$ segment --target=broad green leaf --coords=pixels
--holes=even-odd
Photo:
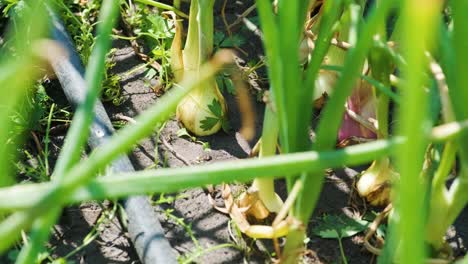
[[[201,126],[200,126],[204,131],[209,130],[213,128],[220,120],[219,118],[213,117],[206,117],[205,119],[201,121]]]
[[[218,100],[214,99],[210,105],[208,105],[208,107],[213,114],[214,115],[220,119],[222,119],[223,116],[222,109],[221,105]]]
[[[313,228],[313,233],[323,238],[341,238],[350,237],[358,233],[363,231],[367,228],[370,223],[369,221],[356,219],[351,218],[344,215],[324,215],[320,221],[317,227]]]

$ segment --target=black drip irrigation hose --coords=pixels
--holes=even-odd
[[[174,252],[164,235],[164,231],[151,205],[148,197],[144,196],[133,196],[126,199],[123,203],[128,219],[128,232],[141,261],[147,264],[168,264],[177,263],[176,257]],[[61,44],[68,52],[68,60],[53,60],[52,67],[60,83],[69,102],[75,106],[82,102],[85,96],[86,88],[86,84],[84,78],[84,70],[79,56],[72,42],[61,21],[53,11],[49,10],[52,23],[51,33],[54,40]],[[91,128],[91,132],[88,141],[90,148],[93,149],[109,140],[114,131],[110,120],[101,102],[97,101],[95,108],[96,115]],[[113,172],[130,172],[135,170],[127,156],[122,156],[117,159],[109,166],[109,170]]]

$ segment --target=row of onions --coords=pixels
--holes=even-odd
[[[168,119],[175,112],[183,125],[195,135],[209,135],[217,132],[226,120],[226,104],[213,77],[223,66],[232,62],[232,55],[226,52],[213,55],[213,14],[214,0],[191,0],[187,37],[183,46],[183,30],[181,20],[174,14],[176,32],[171,49],[173,71],[177,85],[137,118],[136,124],[124,127],[106,143],[92,152],[86,160],[78,161],[92,117],[93,104],[99,93],[99,73],[103,68],[104,56],[110,45],[109,35],[118,9],[117,1],[104,1],[102,23],[98,31],[100,41],[88,66],[87,81],[91,91],[74,120],[66,141],[69,150],[61,153],[57,179],[50,183],[14,185],[0,188],[0,211],[6,215],[0,226],[0,252],[5,252],[24,231],[31,230],[29,244],[23,250],[19,262],[27,263],[37,255],[61,209],[69,203],[95,199],[106,199],[153,192],[170,192],[191,187],[237,181],[253,181],[251,188],[236,199],[229,195],[229,186],[223,186],[227,211],[245,234],[252,237],[273,239],[280,263],[298,263],[304,251],[308,223],[317,203],[324,181],[324,169],[350,165],[371,164],[356,180],[357,191],[370,205],[387,206],[378,218],[388,217],[389,226],[383,248],[371,247],[374,253],[380,255],[379,263],[418,263],[451,260],[443,236],[468,202],[468,134],[467,129],[468,71],[468,1],[454,0],[448,2],[420,0],[328,1],[256,0],[262,30],[270,83],[269,98],[266,105],[258,158],[185,168],[170,168],[127,173],[110,177],[96,178],[112,160],[129,151],[141,139],[153,133],[154,127]],[[23,87],[28,84],[12,82],[23,67],[10,67],[26,65],[24,57],[2,57],[0,82],[5,87],[10,84]],[[284,202],[274,191],[274,179],[282,177],[286,180],[288,195]],[[32,36],[29,41],[17,43],[17,50],[29,57],[33,46],[27,44],[37,40],[38,36]],[[7,108],[1,107],[0,118],[7,120],[19,98],[9,102],[5,97]],[[322,108],[318,123],[311,125],[314,108]],[[397,21],[393,31],[387,32],[388,20],[393,15]],[[11,170],[6,170],[0,182],[12,181]],[[442,20],[444,4],[453,12]],[[28,1],[40,10],[44,9],[40,1]],[[280,247],[277,237],[286,237],[286,243]],[[451,174],[455,175],[452,185],[446,186]],[[8,153],[2,149],[0,160],[6,159]],[[430,99],[441,102],[441,110]],[[315,128],[315,137],[311,138],[311,127]],[[181,2],[174,0],[176,9]]]

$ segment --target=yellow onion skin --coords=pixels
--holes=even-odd
[[[289,225],[290,224],[285,221],[281,221],[276,227],[271,226],[259,225],[252,225],[247,229],[245,233],[250,237],[260,239],[270,239],[277,238],[285,236],[289,233]]]
[[[391,189],[391,183],[398,175],[390,166],[390,162],[388,158],[373,162],[372,164],[366,171],[362,172],[360,176],[356,185],[357,190],[360,196],[366,199],[371,205],[376,206],[381,206],[385,205],[390,201]]]
[[[309,60],[314,47],[314,44],[312,40],[308,36],[304,35],[301,41],[299,49],[299,61],[301,65],[302,65],[306,64]]]
[[[314,98],[314,102],[316,102],[326,96],[331,95],[332,91],[332,89],[334,86],[337,80],[338,76],[335,72],[325,70],[321,70],[319,73],[318,77],[315,81]]]
[[[215,80],[211,79],[199,87],[193,90],[181,100],[177,107],[176,114],[178,120],[182,123],[185,128],[197,136],[208,136],[216,133],[222,128],[222,119],[220,119],[216,125],[207,130],[202,129],[202,121],[208,117],[215,118],[219,118],[214,115],[208,107],[212,103],[214,99],[220,103],[222,111],[222,117],[226,116],[227,109],[225,101],[219,90]]]
[[[314,97],[313,98],[314,103],[317,108],[321,108],[322,104],[319,102],[323,101],[324,97],[329,96],[333,93],[333,88],[338,78],[338,73],[334,71],[328,70],[320,70],[317,78],[315,81]],[[325,56],[323,64],[326,65],[343,66],[346,52],[335,46],[331,46],[326,56]]]
[[[243,214],[248,217],[252,217],[256,220],[263,220],[267,218],[270,214],[270,212],[265,206],[258,196],[258,193],[251,193],[247,191],[247,192],[242,193],[238,200],[237,201],[238,206],[241,208],[248,208]]]
[[[258,192],[258,195],[260,199],[269,212],[273,213],[277,213],[281,210],[283,206],[283,202],[281,198],[275,193],[273,180],[270,178],[256,178],[252,184],[251,189]]]

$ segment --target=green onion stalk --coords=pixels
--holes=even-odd
[[[259,153],[259,158],[275,155],[279,131],[277,118],[271,107],[267,105],[265,109],[265,116],[263,125],[262,136],[262,140]],[[266,178],[264,179],[255,179],[252,184],[253,188],[258,190],[259,198],[270,212],[278,213],[282,207],[283,203],[280,197],[275,193],[274,188],[274,183],[273,178]]]
[[[35,1],[24,1],[24,5],[28,8],[18,8],[17,13],[11,17],[8,29],[3,36],[6,41],[1,47],[0,64],[0,87],[5,87],[0,90],[0,122],[2,125],[0,132],[0,141],[5,143],[0,146],[0,186],[4,186],[14,184],[13,170],[11,160],[17,145],[21,144],[22,139],[13,134],[20,134],[15,125],[12,117],[14,112],[21,112],[18,107],[19,103],[25,100],[28,89],[41,73],[40,68],[36,66],[40,62],[35,50],[44,34],[47,30],[47,20],[40,16],[40,7],[42,4]],[[22,79],[17,77],[22,75]]]
[[[459,184],[452,185],[452,186],[449,190],[446,186],[446,181],[455,163],[456,155],[458,148],[456,143],[454,140],[450,140],[445,143],[437,170],[435,172],[431,182],[431,190],[426,237],[426,241],[431,245],[435,252],[440,253],[444,251],[450,255],[450,250],[447,251],[443,249],[449,249],[443,239],[443,237],[448,227],[452,224],[454,216],[458,215],[459,212],[455,213],[451,213],[451,203],[463,203],[463,200],[455,200],[451,197],[456,189],[460,188]],[[441,98],[442,108],[442,119],[444,123],[453,122],[455,119],[453,111],[453,107],[448,96],[447,86],[444,84],[439,84],[439,90]],[[464,177],[462,174],[458,177]]]
[[[307,25],[300,44],[299,51],[299,62],[303,65],[313,62],[311,60],[314,55],[315,44],[312,38],[318,35],[322,18],[323,10],[324,6],[321,4],[320,9],[314,17],[310,18],[311,24]],[[327,96],[331,96],[333,89],[339,74],[335,71],[320,69],[317,78],[315,79],[313,92],[313,100],[315,108],[321,108]],[[324,65],[343,66],[346,53],[346,51],[341,48],[334,45],[330,45],[322,63]],[[338,38],[343,34],[339,31],[335,36]],[[343,27],[340,27],[340,31],[342,31]],[[313,9],[315,6],[311,6]],[[312,13],[312,10],[308,11]]]
[[[377,89],[373,89],[366,81],[358,80],[355,84],[351,95],[347,98],[346,109],[341,126],[338,132],[339,145],[344,146],[365,139],[388,138],[388,117],[389,97],[383,93],[379,93]],[[373,162],[369,169],[362,173],[357,188],[360,195],[367,198],[374,205],[379,205],[387,202],[389,197],[389,177],[393,175],[388,157]],[[356,28],[359,20],[362,16],[363,3],[349,5],[341,17],[335,37],[337,42],[346,42],[354,46],[357,39],[357,32]],[[315,80],[314,103],[315,107],[322,107],[323,97],[332,96],[334,86],[339,76],[336,72],[328,70],[321,70]],[[384,49],[375,48],[369,53],[375,57],[370,59],[370,63],[373,69],[371,74],[384,85],[389,86],[389,78],[393,65],[387,65],[390,61]],[[329,49],[322,64],[343,67],[346,52],[343,48],[332,45]],[[315,35],[321,20],[320,10],[311,27],[311,31]],[[303,47],[306,39],[301,42],[301,56],[303,60],[306,54]],[[380,30],[379,34],[385,34],[385,31]],[[377,119],[376,125],[371,121]],[[366,72],[365,66],[362,71]],[[374,64],[384,64],[377,66]]]
[[[393,1],[383,1],[383,5],[376,7],[374,6],[369,13],[366,23],[355,23],[361,25],[360,29],[355,28],[354,32],[360,32],[359,37],[355,39],[355,44],[346,53],[346,58],[343,66],[344,70],[337,80],[333,92],[322,111],[322,115],[316,131],[316,139],[313,148],[317,150],[322,151],[333,149],[336,145],[336,141],[342,118],[345,111],[344,106],[355,85],[357,79],[361,73],[366,57],[372,45],[372,38],[377,31],[377,25],[384,22],[393,4]],[[304,224],[308,222],[311,215],[314,209],[324,182],[324,178],[322,173],[315,173],[313,174],[304,174],[302,178],[305,191],[299,195],[295,205],[294,215],[300,222],[305,223],[291,227],[286,242],[283,252],[282,260],[286,263],[298,263],[301,250],[304,246],[303,242],[305,237],[306,231]],[[320,30],[320,33],[325,34],[329,33],[333,27],[324,27],[324,31]],[[321,41],[317,40],[316,44],[315,51],[320,50]],[[320,60],[318,65],[311,63],[310,67],[319,67],[322,61]],[[329,3],[333,3],[336,1],[325,1],[325,7]],[[363,19],[358,16],[357,21]],[[324,20],[328,16],[323,16]],[[328,47],[324,46],[326,51]],[[322,41],[327,40],[325,37]]]
[[[376,111],[375,112],[376,103],[371,86],[366,82],[362,80],[357,80],[354,85],[351,95],[347,98],[345,106],[346,110],[343,115],[343,119],[338,134],[338,139],[339,145],[344,146],[348,144],[353,143],[362,139],[374,139],[376,135],[373,129],[371,120],[375,119]],[[359,21],[362,17],[362,13],[364,8],[363,3],[357,4],[348,4],[340,20],[339,31],[336,38],[338,43],[343,41],[349,43],[351,46],[356,44],[357,37],[357,28]],[[366,66],[362,66],[361,72],[367,72]],[[345,63],[343,62],[337,66],[341,66]],[[337,47],[333,46],[331,48],[337,49]]]
[[[214,31],[213,16],[214,0],[192,0],[190,8],[188,33],[183,52],[181,49],[181,22],[176,22],[176,32],[171,49],[172,57],[172,68],[177,82],[187,73],[195,73],[199,72],[200,66],[211,57],[213,50],[213,29]],[[203,83],[193,90],[179,103],[176,113],[179,120],[188,130],[198,136],[205,136],[213,134],[217,132],[222,128],[226,118],[227,108],[225,101],[217,85],[215,78],[213,77]]]
[[[70,197],[76,190],[90,182],[98,173],[105,171],[105,167],[116,158],[120,155],[131,150],[134,145],[138,141],[154,132],[154,127],[168,119],[174,112],[179,101],[192,89],[200,83],[212,77],[227,63],[232,63],[232,54],[226,51],[218,53],[209,63],[205,63],[200,70],[198,77],[191,75],[186,75],[177,88],[172,90],[162,97],[159,104],[156,104],[145,111],[136,118],[136,124],[122,128],[107,142],[92,152],[87,159],[73,166],[60,182],[52,182],[45,192],[41,193],[33,203],[27,210],[21,210],[12,214],[0,223],[0,253],[4,252],[16,241],[21,231],[29,229],[34,220],[43,215],[68,202]],[[139,193],[145,192],[140,189]],[[52,203],[54,207],[50,206]]]
[[[459,212],[455,214],[451,213],[452,207],[451,203],[456,203],[463,202],[463,200],[457,201],[452,200],[453,191],[460,186],[454,185],[450,190],[446,188],[446,181],[455,161],[457,146],[452,142],[447,142],[444,148],[439,166],[435,173],[431,183],[430,209],[429,209],[426,233],[426,240],[431,246],[437,254],[441,253],[445,251],[446,255],[450,255],[448,248],[443,238],[449,226],[453,223],[454,219],[458,214]]]
[[[92,122],[94,116],[93,112],[93,108],[100,92],[106,54],[111,45],[110,33],[115,23],[118,12],[119,5],[111,0],[103,1],[100,11],[97,42],[92,52],[91,58],[87,68],[86,77],[86,82],[89,89],[83,102],[78,108],[76,112],[65,142],[56,164],[53,175],[51,177],[53,183],[58,184],[63,183],[66,172],[79,160],[82,147],[87,138],[89,126]],[[29,243],[24,246],[21,251],[16,262],[17,264],[28,263],[32,263],[39,253],[43,246],[44,241],[48,239],[50,229],[57,220],[60,214],[62,208],[56,204],[49,204],[50,210],[41,217],[35,220],[30,233],[29,239]],[[45,4],[43,7],[45,11]]]
[[[272,213],[278,213],[283,206],[283,201],[276,193],[274,189],[274,177],[268,177],[266,178],[255,178],[249,190],[240,196],[238,202],[240,206],[246,208],[251,207],[245,214],[253,216],[256,220],[262,220],[268,217]],[[265,108],[265,113],[262,132],[262,136],[260,141],[259,158],[275,155],[278,138],[279,129],[277,117],[270,104],[267,104]]]
[[[258,220],[264,219],[272,213],[278,213],[283,206],[283,200],[274,192],[274,182],[273,178],[256,178],[247,192],[242,194],[238,202],[241,207],[249,207],[250,209],[246,211],[246,215],[252,216]],[[274,89],[271,89],[271,98],[274,99],[266,104],[262,135],[260,143],[259,156],[260,158],[268,156],[275,155],[279,132],[278,110],[274,108],[279,104],[275,104],[274,95]],[[316,102],[322,101],[325,96],[331,92],[331,88],[336,80],[338,75],[333,71],[320,71],[319,76],[315,82],[317,94],[313,97]],[[302,36],[299,47],[298,57],[300,64],[306,65],[312,57],[312,52],[314,43],[307,31]],[[342,65],[345,52],[338,48],[332,46],[324,60],[326,64],[337,64]],[[311,30],[313,34],[317,34],[322,10],[315,15]],[[305,6],[309,10],[318,3],[311,1]],[[317,60],[318,57],[324,58],[325,52],[321,55],[317,55],[314,59],[317,63],[323,60]],[[281,146],[288,145],[284,141]],[[271,64],[273,58],[269,58]],[[265,43],[267,45],[272,43]]]
[[[371,204],[375,206],[387,204],[390,200],[391,181],[397,179],[398,175],[393,169],[389,157],[384,157],[374,161],[366,171],[362,172],[356,184],[357,190],[360,196],[365,198]],[[388,87],[390,86],[390,76],[394,69],[391,56],[383,46],[379,45],[375,45],[371,50],[369,54],[369,61],[372,76],[379,82]],[[390,100],[388,95],[380,91],[374,87],[374,89],[370,90],[370,94],[375,103],[375,112],[377,120],[377,139],[386,139],[389,135],[388,129],[389,119],[389,104]],[[381,41],[386,42],[385,30],[385,26],[381,24],[379,32],[373,38],[377,41]]]
[[[468,141],[468,135],[465,131],[457,140],[453,140],[446,143],[442,155],[441,161],[432,181],[430,203],[426,233],[426,240],[435,252],[443,252],[448,248],[443,238],[448,228],[468,203],[468,155],[467,151]],[[465,120],[468,116],[468,112],[466,108],[468,78],[464,73],[468,69],[466,62],[468,55],[466,44],[468,40],[468,29],[466,29],[468,5],[467,1],[453,1],[450,6],[453,11],[453,30],[445,28],[445,24],[441,26],[442,30],[441,38],[441,65],[444,69],[447,84],[450,89],[441,91],[443,120],[446,122],[450,122],[454,120]],[[446,181],[454,165],[457,153],[460,162],[459,173],[456,179],[448,189],[446,186]]]
[[[321,171],[325,168],[336,168],[342,166],[352,166],[359,165],[390,154],[395,153],[395,149],[402,144],[408,144],[406,139],[400,137],[384,140],[379,140],[347,147],[339,150],[317,152],[313,151],[264,157],[260,159],[246,159],[235,161],[228,161],[193,167],[171,168],[119,174],[111,177],[100,177],[74,190],[66,200],[66,205],[85,201],[118,198],[144,193],[168,193],[183,189],[203,186],[207,184],[219,184],[225,182],[247,182],[257,178],[273,177],[278,178],[287,173],[299,173],[303,171],[315,172]],[[34,207],[44,194],[54,188],[54,183],[49,182],[45,183],[32,183],[0,188],[0,213],[25,210]],[[454,122],[433,128],[431,138],[437,143],[455,139],[468,129],[468,125]],[[87,160],[80,165],[79,171],[73,174],[88,176],[95,171],[94,164]],[[108,157],[105,162],[99,161],[99,168],[104,167],[116,154],[109,154],[108,149],[104,156]],[[109,143],[114,144],[127,138],[128,132]],[[448,125],[458,125],[460,129],[446,129]],[[136,142],[135,138],[125,141],[126,146],[130,142]],[[4,245],[0,239],[0,248]],[[141,118],[141,122],[148,122]]]
[[[393,201],[395,213],[398,217],[395,227],[398,235],[398,246],[392,256],[397,256],[398,262],[405,263],[424,263],[427,253],[427,247],[424,245],[427,219],[427,183],[420,174],[424,163],[424,157],[429,143],[428,130],[431,119],[429,112],[429,95],[424,87],[428,82],[427,71],[427,59],[425,53],[433,50],[436,45],[436,29],[441,19],[441,10],[442,2],[436,1],[424,2],[417,0],[401,1],[401,7],[400,18],[403,24],[401,30],[403,53],[406,64],[400,68],[405,81],[401,84],[402,98],[398,116],[398,134],[407,138],[409,142],[398,147],[398,153],[395,157],[400,175],[396,191],[397,195]]]

